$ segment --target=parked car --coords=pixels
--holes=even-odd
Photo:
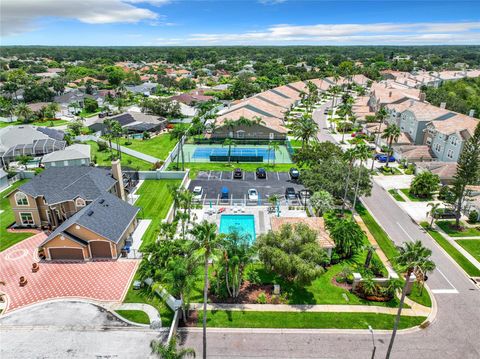
[[[266,170],[263,168],[257,168],[256,170],[256,174],[257,178],[266,178]]]
[[[303,201],[310,198],[312,194],[310,190],[306,189],[302,189],[304,190],[300,190],[298,193],[299,198],[302,200],[302,204],[303,202]]]
[[[243,174],[241,169],[240,168],[236,168],[234,171],[233,176],[234,179],[241,179],[243,178]]]
[[[290,168],[289,172],[291,179],[295,180],[299,179],[300,173],[297,168]]]
[[[285,191],[285,197],[287,200],[290,199],[296,199],[297,197],[295,190],[293,187],[287,187]]]
[[[391,162],[395,162],[395,160],[394,156],[389,156],[386,154],[376,154],[375,157],[375,159],[382,163]]]
[[[258,191],[255,189],[249,189],[248,192],[248,200],[251,201],[258,201]]]
[[[356,132],[355,132],[351,134],[351,137],[355,138],[356,137],[362,137],[366,135],[364,132],[360,131]]]
[[[324,111],[324,115],[328,115],[329,110],[327,107]]]
[[[194,201],[201,201],[203,194],[203,188],[200,186],[195,186],[193,190],[193,197]]]

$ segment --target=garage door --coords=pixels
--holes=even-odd
[[[110,247],[110,243],[105,241],[93,241],[89,243],[91,252],[92,258],[107,258],[111,259],[112,257],[111,249]]]
[[[84,259],[82,249],[74,248],[51,248],[49,249],[50,257],[53,260],[82,260]]]

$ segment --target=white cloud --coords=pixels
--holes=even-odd
[[[224,45],[231,44],[247,45],[266,44],[331,44],[335,45],[346,44],[437,44],[447,43],[454,44],[480,44],[480,22],[458,22],[456,23],[387,23],[357,24],[322,24],[303,26],[299,26],[284,24],[272,26],[262,31],[256,31],[240,33],[210,33],[192,34],[188,40],[193,43],[212,44],[220,44]]]
[[[123,23],[135,23],[145,20],[154,21],[160,18],[158,14],[148,9],[135,6],[138,4],[147,3],[159,6],[169,2],[166,0],[1,0],[1,35],[6,36],[34,30],[38,26],[37,21],[44,18],[53,17],[71,19],[75,19],[88,24]]]

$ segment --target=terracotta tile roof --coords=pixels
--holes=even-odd
[[[449,180],[453,179],[453,178],[456,173],[457,167],[457,163],[453,162],[431,161],[433,162],[420,162],[416,164],[416,168],[427,170],[439,176],[441,180]]]
[[[256,118],[261,118],[264,123],[264,126],[272,129],[280,133],[286,133],[288,132],[287,128],[283,126],[283,120],[279,118],[274,117],[264,116],[246,107],[242,107],[223,115],[217,117],[216,122],[218,126],[222,126],[223,123],[227,120],[237,120],[243,117],[252,120]]]
[[[286,98],[275,93],[271,91],[265,91],[254,96],[257,97],[261,97],[281,106],[287,109],[291,107],[295,102],[295,100],[290,98]]]
[[[317,232],[319,245],[323,248],[334,248],[335,244],[326,230],[325,227],[324,219],[320,217],[272,217],[270,221],[271,225],[272,231],[278,231],[284,225],[290,225],[294,226],[300,224],[304,224],[313,230]]]
[[[413,160],[417,159],[421,159],[425,161],[432,161],[435,157],[429,146],[423,145],[418,146],[416,145],[403,145],[401,146],[396,146],[395,149],[396,152],[401,154],[402,158],[407,159]]]
[[[448,135],[455,133],[459,133],[462,138],[467,139],[473,135],[475,129],[479,122],[477,119],[461,114],[456,113],[453,117],[444,120],[438,121],[432,121],[430,125],[432,127],[439,132],[443,134]]]
[[[412,99],[396,104],[388,104],[386,107],[391,110],[394,110],[399,113],[403,113],[405,111],[409,111],[413,113],[417,121],[431,121],[436,119],[440,117],[448,115],[451,111],[434,106],[426,102],[417,101]]]

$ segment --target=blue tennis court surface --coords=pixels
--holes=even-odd
[[[253,156],[263,156],[264,161],[267,160],[275,160],[275,150],[269,150],[266,148],[231,148],[230,156],[240,156],[244,157]],[[222,148],[214,147],[216,148],[208,147],[196,147],[193,154],[193,159],[208,159],[212,156],[228,156],[228,147]]]

